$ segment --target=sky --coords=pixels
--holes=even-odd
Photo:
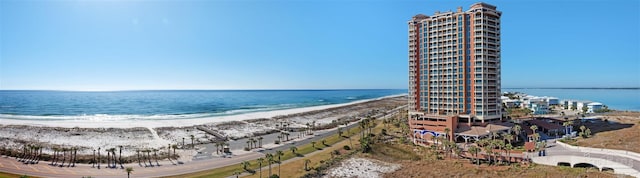
[[[73,90],[212,89],[375,89],[379,88],[406,89],[408,84],[408,70],[407,21],[415,14],[433,15],[435,11],[455,10],[460,5],[466,10],[477,1],[409,0],[384,1],[346,0],[282,0],[268,1],[260,0],[114,1],[106,0],[28,1],[0,0],[0,89]],[[502,59],[502,87],[640,87],[640,0],[537,1],[500,1],[487,1],[504,13],[501,19]]]

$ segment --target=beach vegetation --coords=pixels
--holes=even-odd
[[[192,148],[196,148],[195,147],[194,141],[195,137],[194,135],[190,135],[190,137],[192,144],[191,143]]]
[[[246,171],[249,171],[248,167],[251,165],[249,161],[245,161],[241,162],[242,169]]]
[[[131,167],[127,167],[125,170],[126,174],[127,172],[127,177],[129,178],[131,173],[135,170]]]
[[[256,161],[258,165],[259,173],[259,177],[261,178],[262,176],[262,172],[261,167],[262,169],[262,163],[264,162],[264,158],[258,158]]]

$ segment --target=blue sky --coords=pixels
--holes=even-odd
[[[333,89],[356,88],[407,88],[407,20],[419,12],[430,16],[436,11],[454,10],[461,5],[465,10],[476,1],[299,1],[295,0],[267,1],[250,0],[230,1],[27,1],[1,0],[0,5],[0,89],[108,90],[153,89]],[[621,1],[549,1],[485,1],[497,6],[502,13],[502,87],[640,87],[640,2],[635,0]]]

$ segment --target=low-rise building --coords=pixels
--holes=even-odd
[[[548,105],[552,106],[555,105],[559,105],[559,99],[555,97],[548,97],[546,96],[542,98],[544,98],[544,99],[548,104]]]
[[[603,109],[603,104],[601,103],[595,102],[594,102],[587,104],[588,109],[587,112],[588,113],[594,113],[599,110]]]
[[[577,101],[576,107],[576,111],[577,110],[582,112],[584,107],[587,107],[588,104],[593,103],[590,101]]]
[[[577,101],[575,100],[564,100],[563,103],[563,105],[565,109],[569,109],[574,110],[574,108],[577,109]]]

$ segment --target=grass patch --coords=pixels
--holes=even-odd
[[[0,172],[0,178],[18,178],[22,176],[23,175],[14,174],[10,173]],[[32,178],[36,178],[37,177],[31,176],[28,177]]]

